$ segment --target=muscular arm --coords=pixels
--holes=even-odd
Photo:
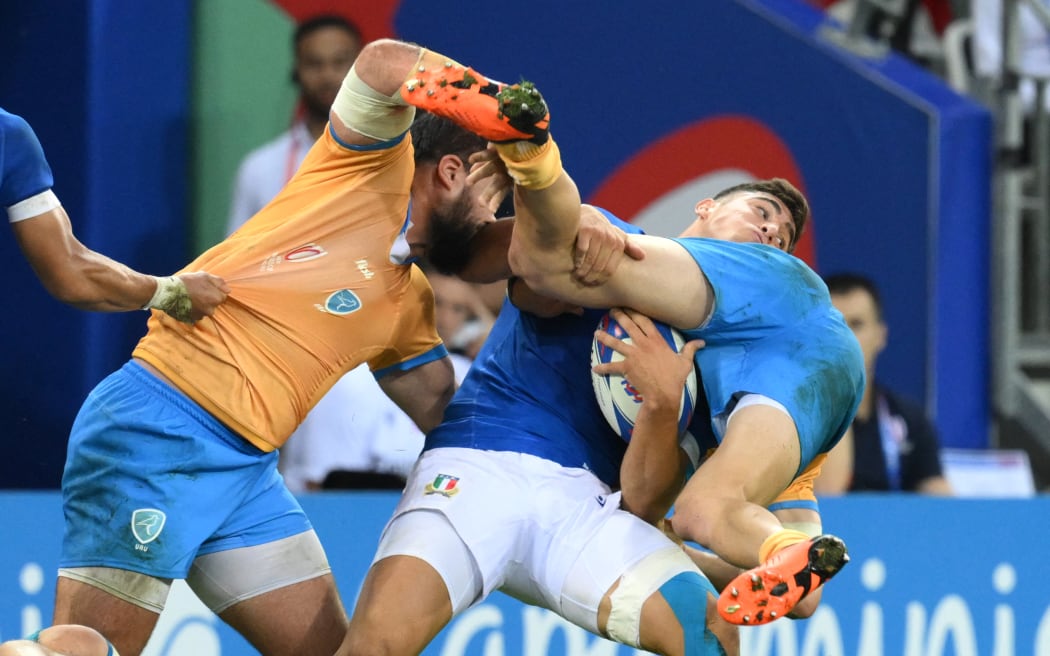
[[[664,518],[684,484],[687,457],[679,446],[679,409],[686,379],[694,370],[693,358],[701,342],[688,342],[679,354],[670,348],[651,320],[637,312],[613,310],[611,315],[627,332],[630,342],[619,340],[601,330],[596,335],[597,339],[625,357],[621,360],[600,365],[594,368],[597,373],[622,375],[643,398],[620,470],[622,502],[626,509],[653,525]]]
[[[366,45],[357,58],[337,99],[337,104],[347,91],[348,81],[355,75],[381,98],[366,102],[375,112],[386,110],[390,115],[409,114],[415,111],[400,99],[400,86],[408,77],[419,59],[421,50],[418,46],[389,39],[379,39]],[[376,143],[377,139],[360,133],[340,117],[334,105],[330,115],[331,124],[338,138],[345,143],[355,145],[367,145]],[[357,126],[363,131],[369,132],[362,127]]]
[[[456,387],[453,368],[450,359],[445,357],[404,372],[394,372],[386,375],[379,379],[380,388],[415,422],[424,433],[437,426],[442,420],[445,408],[451,399]]]
[[[45,287],[54,297],[79,309],[108,312],[141,309],[151,301],[158,286],[158,278],[140,273],[84,246],[74,235],[66,211],[60,206],[40,215],[12,223],[12,229],[23,253]],[[217,305],[224,301],[229,290],[224,281],[210,274],[196,273],[180,276],[187,290],[191,307],[186,314],[169,310],[178,319],[192,322],[211,315]]]
[[[707,280],[689,253],[675,242],[664,238],[640,235],[630,237],[646,254],[643,260],[624,259],[605,283],[593,286],[584,285],[574,277],[574,249],[581,208],[575,184],[565,172],[551,186],[541,190],[515,189],[516,224],[510,250],[511,269],[535,290],[572,304],[588,307],[631,307],[653,318],[680,328],[693,328],[701,324],[711,311],[713,299]],[[651,293],[660,288],[661,294]]]

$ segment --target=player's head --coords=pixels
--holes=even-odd
[[[422,246],[430,263],[441,273],[454,274],[462,270],[469,257],[468,243],[483,223],[494,220],[494,215],[481,200],[477,189],[467,184],[470,155],[488,147],[485,140],[445,119],[423,111],[418,111],[411,130],[415,151],[416,177],[413,183],[413,222],[423,234]],[[410,245],[416,246],[410,233],[409,238]]]
[[[359,30],[346,19],[335,15],[320,15],[300,23],[294,33],[293,40],[294,62],[291,80],[299,87],[301,100],[306,111],[315,116],[326,117],[344,78],[364,45]]]
[[[768,244],[787,252],[793,252],[801,236],[809,217],[809,206],[804,196],[789,182],[779,177],[739,184],[722,190],[713,197],[702,200],[694,207],[697,219],[686,232],[686,236],[699,236],[739,242],[756,242]]]
[[[862,350],[869,377],[873,374],[877,358],[887,343],[888,329],[883,319],[883,311],[879,292],[873,281],[865,276],[855,273],[839,273],[825,278],[834,305],[843,315],[845,320],[857,338]]]

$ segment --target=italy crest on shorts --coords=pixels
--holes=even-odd
[[[440,494],[447,497],[451,497],[460,491],[457,487],[459,477],[443,474],[438,474],[434,480],[425,486],[425,495],[434,494]]]

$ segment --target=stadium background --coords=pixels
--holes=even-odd
[[[728,0],[633,3],[536,1],[517,11],[497,3],[463,0],[453,8],[419,0],[356,2],[223,0],[141,3],[130,0],[41,0],[0,6],[0,104],[29,118],[42,140],[78,236],[90,246],[149,273],[168,273],[221,237],[233,173],[242,154],[281,131],[290,121],[289,40],[295,18],[336,7],[361,26],[366,39],[392,35],[432,46],[505,81],[527,76],[541,85],[553,108],[553,130],[585,198],[643,223],[652,231],[671,235],[686,224],[694,199],[740,179],[784,175],[804,189],[813,205],[814,224],[799,253],[823,274],[848,269],[871,273],[885,293],[887,321],[895,330],[879,371],[888,384],[926,402],[947,446],[981,448],[988,443],[988,283],[991,149],[991,120],[985,109],[949,91],[940,80],[897,56],[861,62],[822,38],[822,15],[798,0]],[[0,479],[8,487],[51,488],[57,486],[68,427],[87,390],[124,360],[144,327],[144,315],[93,315],[68,309],[46,296],[10,239],[1,242],[10,317],[0,329],[5,345],[0,417],[10,457],[0,459]],[[1037,604],[1025,603],[1025,642],[1050,655],[1043,613],[1045,594]],[[912,517],[915,507],[979,524],[987,506],[928,507],[926,501],[886,508]],[[999,564],[992,546],[969,554],[983,591]],[[876,507],[842,500],[844,528],[864,531],[863,517]],[[52,530],[54,494],[26,497],[39,501],[40,539]],[[6,623],[23,599],[1,595],[0,628],[8,638],[18,630]],[[973,592],[964,603],[982,603],[981,639],[999,612]],[[908,590],[885,600],[912,618]],[[921,581],[915,562],[908,561],[888,571]],[[947,567],[939,540],[919,552]],[[1024,603],[1023,585],[994,588]],[[22,574],[19,569],[0,578],[0,591]],[[875,541],[872,552],[902,546]],[[371,502],[361,501],[362,513],[374,513]]]

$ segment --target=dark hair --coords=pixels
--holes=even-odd
[[[862,290],[868,293],[873,300],[877,316],[881,321],[883,314],[882,301],[878,290],[874,282],[869,278],[858,273],[844,272],[823,277],[825,282],[831,294],[838,295],[847,294],[857,290]]]
[[[343,30],[355,38],[359,43],[363,40],[359,28],[347,19],[341,16],[333,14],[323,14],[309,18],[298,24],[293,36],[293,47],[297,49],[303,39],[322,29],[333,27]]]
[[[795,228],[793,241],[788,247],[789,254],[794,251],[802,235],[810,214],[808,202],[799,190],[787,180],[780,178],[772,178],[772,179],[743,183],[725,189],[717,193],[713,198],[717,200],[742,192],[763,193],[770,194],[782,202],[791,216]]]
[[[417,109],[415,118],[411,127],[411,132],[415,154],[415,163],[436,163],[445,155],[457,155],[466,165],[470,155],[487,148],[487,141],[450,121],[425,111]]]

